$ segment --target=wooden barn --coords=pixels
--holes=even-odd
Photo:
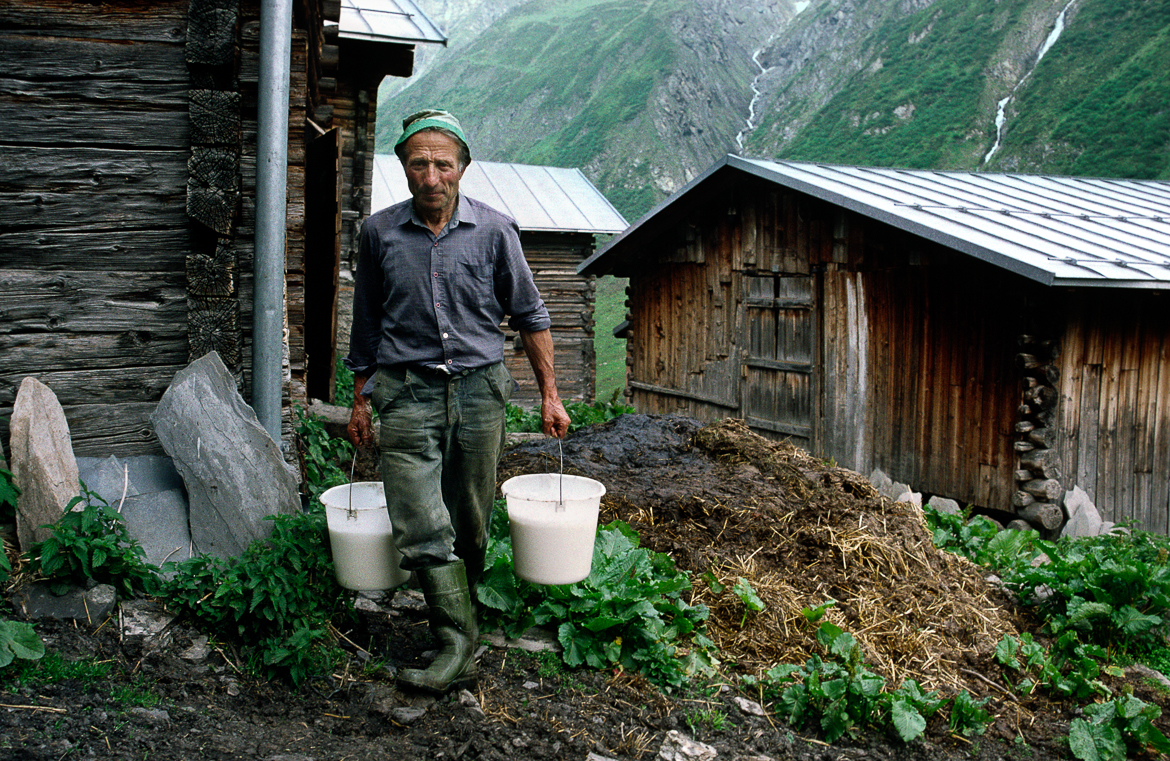
[[[521,231],[521,242],[535,281],[551,314],[558,391],[563,399],[590,402],[594,400],[596,365],[593,342],[595,277],[577,274],[578,265],[594,253],[596,236],[623,232],[629,224],[578,169],[479,161],[473,159],[460,184],[460,191],[514,218]],[[376,156],[372,207],[377,210],[410,197],[401,164],[394,154]],[[519,337],[505,327],[511,345],[504,358],[519,387],[511,402],[524,407],[540,404],[539,390]]]
[[[0,346],[0,440],[7,442],[7,422],[20,381],[31,374],[52,388],[63,405],[78,456],[161,454],[148,417],[178,370],[213,349],[221,355],[263,423],[291,455],[292,404],[306,405],[310,387],[325,395],[333,376],[338,262],[347,231],[369,210],[376,90],[384,76],[410,76],[416,44],[445,43],[445,38],[409,0],[105,0],[73,3],[50,0],[8,0],[0,5]]]
[[[1134,520],[1140,528],[1166,533],[1170,521],[1170,182],[855,168],[725,157],[581,265],[581,273],[629,277],[627,321],[614,331],[627,338],[628,393],[639,412],[680,412],[706,420],[741,417],[762,434],[790,439],[810,452],[865,474],[876,468],[928,495],[945,496],[976,507],[1015,512],[1041,527],[1059,523],[1064,491],[1081,486],[1109,521]]]

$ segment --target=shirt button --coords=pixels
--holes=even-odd
[[[442,336],[443,339],[447,339],[449,337],[448,333],[443,333]]]
[[[448,358],[447,363],[449,365],[453,363],[453,360],[449,359]]]
[[[433,274],[435,278],[439,277],[439,273],[435,272]]]

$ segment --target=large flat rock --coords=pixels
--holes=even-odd
[[[214,351],[197,360],[177,374],[151,417],[155,432],[185,483],[190,507],[190,531],[195,553],[227,557],[238,556],[254,540],[268,538],[273,524],[265,518],[278,513],[292,514],[301,508],[296,479],[282,459],[280,449],[258,421],[253,410],[242,400],[232,376]]]

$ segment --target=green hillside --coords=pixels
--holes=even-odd
[[[1080,9],[1074,23],[1043,60],[1017,99],[1018,114],[1009,123],[1010,129],[1003,146],[990,163],[993,170],[1144,179],[1170,179],[1170,0],[1091,0]]]
[[[873,30],[865,46],[864,67],[779,154],[782,158],[875,166],[899,166],[913,168],[974,167],[994,138],[992,103],[981,103],[986,81],[985,73],[1007,34],[1013,30],[1029,0],[1001,0],[997,3],[939,0],[926,9],[907,17],[891,19]],[[772,112],[748,147],[767,152],[767,129],[784,115]]]
[[[750,96],[742,83],[751,77],[750,52],[734,37],[713,46],[692,37],[712,32],[687,14],[701,13],[701,4],[688,0],[532,0],[513,9],[454,55],[440,61],[407,88],[379,102],[379,114],[399,116],[421,107],[445,107],[460,115],[472,141],[473,155],[483,159],[581,168],[627,218],[636,219],[667,193],[654,183],[654,176],[673,178],[665,187],[680,185],[730,148]],[[661,103],[680,100],[679,92],[696,93],[699,109],[680,104],[670,130],[664,133]],[[398,133],[398,120],[387,116],[378,120],[377,151],[390,152]],[[725,56],[727,64],[710,68],[708,55]],[[688,135],[681,146],[674,133]]]
[[[1087,0],[1079,5],[1062,35],[1013,95],[1001,146],[986,167],[982,160],[995,141],[995,101],[1010,91],[1013,81],[997,81],[991,74],[1003,60],[1023,57],[1013,49],[1035,23],[1035,0],[1000,0],[996,3],[938,0],[924,10],[877,26],[867,40],[861,67],[795,138],[781,148],[773,137],[775,124],[786,115],[770,112],[747,145],[752,152],[781,158],[863,165],[1151,178],[1170,177],[1170,0]],[[1034,66],[1034,53],[1018,61],[1021,76]],[[1042,39],[1033,28],[1031,39]]]
[[[504,16],[454,61],[441,65],[422,82],[379,105],[379,113],[405,113],[427,102],[450,110],[475,125],[473,151],[486,159],[582,168],[596,162],[608,146],[640,141],[650,144],[654,135],[637,121],[648,109],[647,99],[659,77],[674,66],[673,40],[656,32],[676,2],[616,2],[612,0],[536,0]],[[622,166],[592,171],[593,181],[608,188],[610,200],[623,211],[648,208],[656,199],[643,187],[627,187]],[[379,152],[389,151],[397,134],[397,123],[380,119],[377,140]]]

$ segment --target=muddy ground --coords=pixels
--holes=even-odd
[[[738,674],[760,674],[771,662],[800,662],[816,648],[810,631],[797,625],[801,607],[835,598],[829,619],[858,635],[869,666],[892,682],[910,676],[947,695],[961,688],[985,698],[996,720],[981,737],[953,737],[942,715],[930,721],[925,739],[908,744],[875,733],[827,746],[812,727],[790,728],[772,714],[756,715],[733,686],[696,684],[691,690],[664,695],[635,674],[563,670],[551,656],[484,642],[477,689],[433,701],[399,693],[386,671],[371,671],[355,642],[391,667],[425,665],[430,639],[418,594],[407,590],[374,602],[340,642],[350,661],[297,690],[243,675],[231,646],[213,642],[180,620],[154,636],[128,635],[124,617],[114,617],[95,628],[61,623],[37,624],[48,649],[67,660],[93,659],[108,668],[108,675],[19,688],[0,678],[0,760],[122,759],[264,759],[272,761],[403,759],[657,759],[673,731],[713,748],[719,759],[1043,759],[1068,757],[1067,728],[1076,706],[1009,697],[990,654],[1000,635],[1030,628],[1026,615],[984,580],[978,568],[931,548],[920,510],[880,498],[862,477],[750,434],[735,422],[707,428],[685,418],[632,415],[571,435],[563,444],[565,472],[589,476],[606,484],[602,521],[620,518],[635,527],[647,547],[669,553],[682,569],[726,581],[749,578],[769,607],[742,624],[743,604],[699,580],[691,598],[712,608],[710,632],[724,653],[725,682],[734,685]],[[554,441],[536,441],[509,450],[499,476],[558,470],[560,453]],[[1170,707],[1137,676],[1130,684],[1144,699]]]

